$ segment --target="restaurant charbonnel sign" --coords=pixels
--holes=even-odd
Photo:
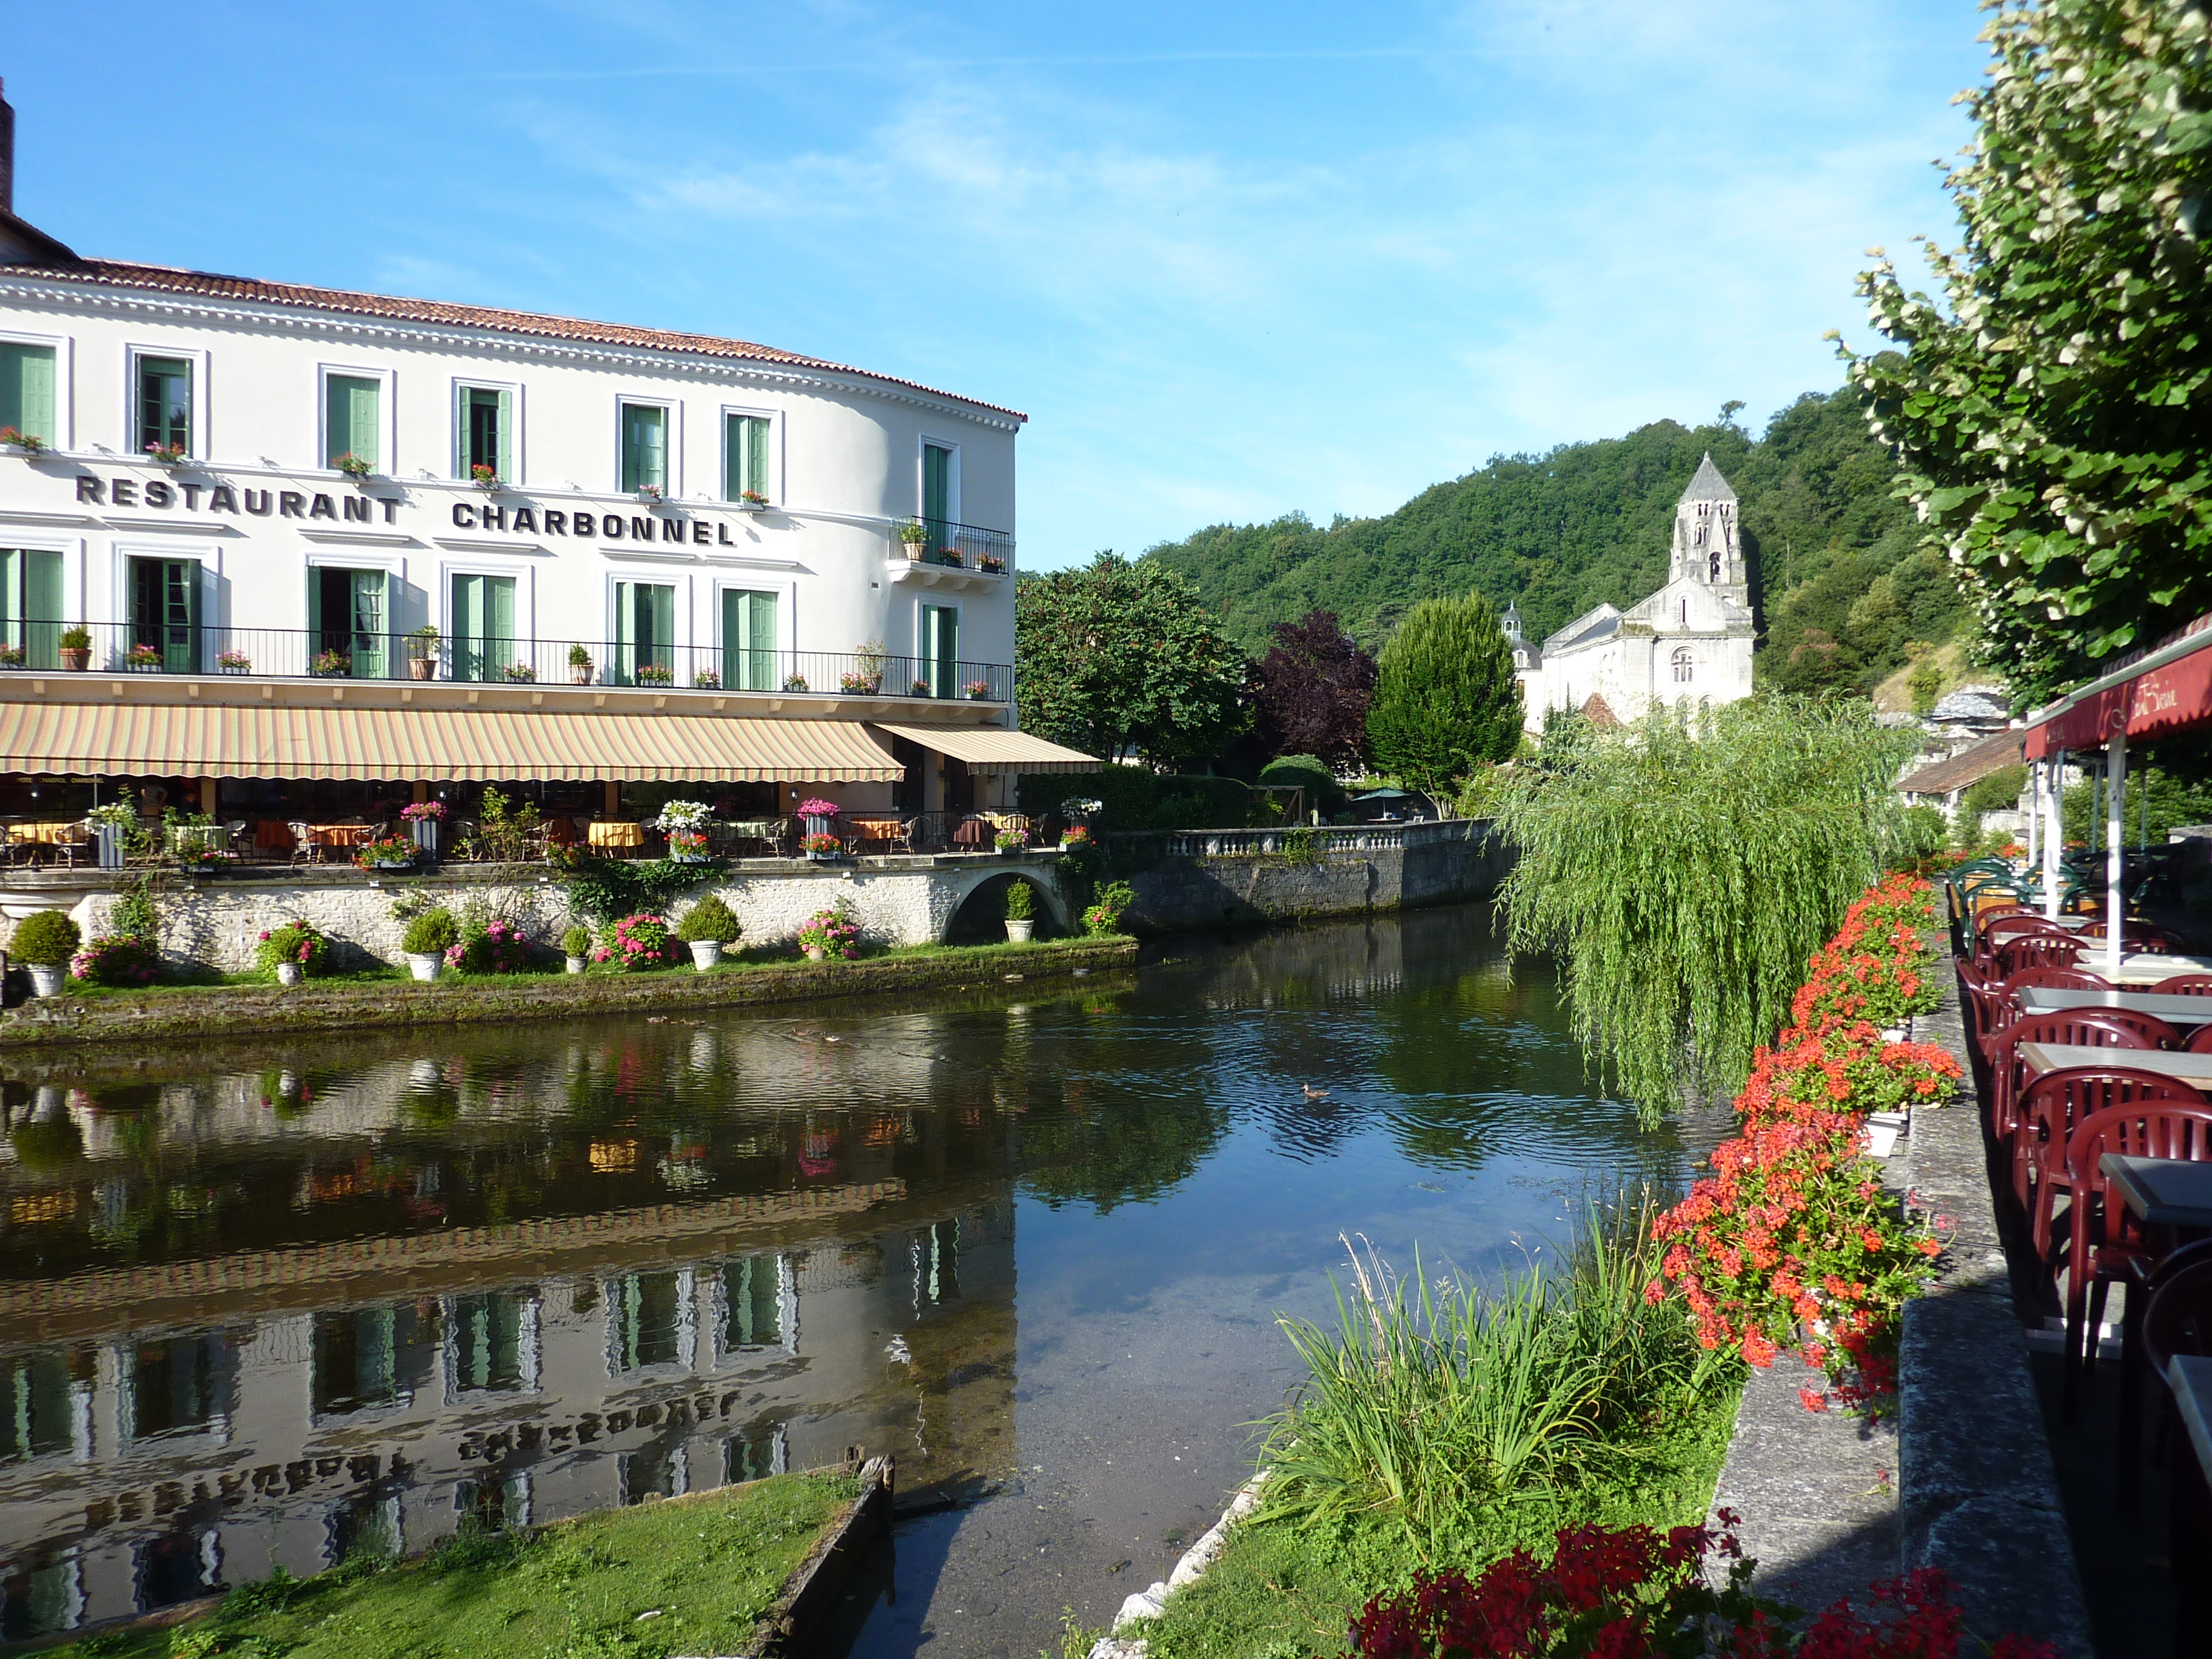
[[[274,489],[240,488],[221,481],[205,483],[158,478],[101,477],[82,472],[75,476],[79,504],[307,520],[398,525],[400,507],[415,505],[400,497]],[[672,512],[630,514],[541,507],[532,501],[510,507],[486,501],[456,501],[450,504],[450,521],[456,529],[504,532],[517,535],[736,547],[728,523],[679,516]]]

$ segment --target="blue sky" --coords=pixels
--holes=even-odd
[[[1825,328],[1864,336],[1850,283],[1867,246],[1954,233],[1936,168],[1968,133],[1951,96],[1982,73],[1972,0],[1514,0],[1510,3],[890,7],[851,1],[318,6],[15,3],[0,35],[0,72],[19,113],[17,211],[87,253],[738,336],[921,380],[1024,410],[1019,534],[1030,567],[1146,546],[1216,521],[1378,513],[1487,459],[1671,417],[1697,422],[1739,398],[1753,428],[1798,392],[1840,383]]]

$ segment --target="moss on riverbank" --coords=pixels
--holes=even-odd
[[[837,1471],[780,1476],[700,1496],[595,1515],[532,1534],[465,1534],[426,1558],[403,1565],[350,1564],[307,1580],[275,1579],[235,1589],[214,1612],[171,1626],[95,1635],[51,1651],[100,1659],[198,1659],[198,1656],[285,1654],[290,1659],[540,1659],[546,1655],[620,1655],[628,1659],[751,1651],[757,1626],[817,1542],[845,1518],[865,1490],[857,1474]]]
[[[1079,939],[1016,945],[912,947],[855,961],[737,960],[702,974],[686,968],[653,972],[455,976],[422,984],[392,974],[313,980],[295,988],[249,981],[70,994],[25,1004],[0,1014],[0,1050],[121,1040],[214,1038],[250,1034],[456,1024],[721,1006],[841,997],[1015,976],[1041,979],[1133,963],[1138,946],[1131,939]]]

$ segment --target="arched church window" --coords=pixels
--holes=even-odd
[[[1671,661],[1674,681],[1678,684],[1688,684],[1692,680],[1694,656],[1688,647],[1680,647],[1672,653]]]
[[[1717,585],[1721,580],[1721,567],[1722,562],[1719,555],[1716,553],[1711,557],[1710,567],[1710,580]]]

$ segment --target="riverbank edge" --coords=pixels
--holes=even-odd
[[[1067,977],[1077,971],[1133,966],[1139,946],[1134,939],[1119,937],[947,948],[926,954],[829,963],[795,962],[705,973],[605,974],[421,983],[398,980],[324,986],[225,986],[149,995],[40,999],[0,1013],[0,1052],[116,1041],[173,1040],[479,1024],[817,1000],[915,988]]]
[[[1122,1637],[1119,1632],[1161,1616],[1169,1595],[1200,1580],[1225,1548],[1231,1528],[1256,1508],[1268,1471],[1263,1468],[1237,1492],[1215,1523],[1178,1559],[1169,1577],[1126,1598],[1108,1632],[1092,1646],[1086,1659],[1146,1659],[1150,1644],[1140,1636]]]

